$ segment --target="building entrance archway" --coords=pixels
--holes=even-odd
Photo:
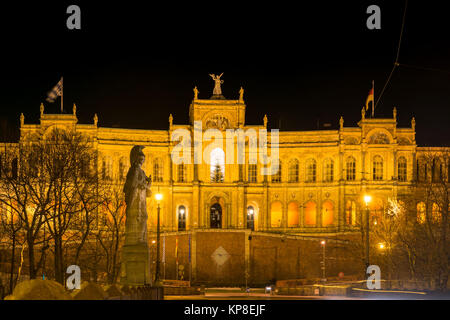
[[[221,228],[222,226],[222,206],[218,203],[214,203],[210,208],[210,228]]]

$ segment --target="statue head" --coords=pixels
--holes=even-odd
[[[144,149],[144,146],[141,146],[137,145],[132,148],[130,152],[130,163],[131,165],[135,165],[142,166],[145,160],[145,156],[142,150]]]

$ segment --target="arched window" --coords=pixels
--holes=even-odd
[[[333,224],[334,218],[334,206],[332,202],[328,200],[324,202],[322,208],[322,226],[328,226]]]
[[[356,177],[356,161],[354,157],[351,156],[347,158],[346,163],[346,180],[349,181],[354,181]]]
[[[153,164],[153,172],[152,181],[157,182],[162,182],[163,180],[163,162],[161,158],[155,158]]]
[[[402,182],[406,181],[407,179],[407,161],[405,157],[400,157],[398,160],[398,180]]]
[[[316,180],[316,161],[313,159],[309,159],[306,163],[306,182],[315,182]]]
[[[182,231],[186,230],[186,210],[185,206],[182,205],[178,207],[178,231]]]
[[[373,198],[369,205],[371,223],[375,225],[377,225],[379,221],[383,218],[384,211],[384,207],[383,202],[380,198]]]
[[[373,159],[373,180],[383,180],[383,161],[382,157],[377,155]]]
[[[254,228],[254,224],[255,210],[253,206],[248,206],[247,211],[247,229],[251,229],[253,232]]]
[[[441,212],[440,208],[438,204],[434,202],[432,205],[432,213],[431,218],[432,216],[432,221],[435,223],[439,223],[441,220]]]
[[[299,180],[299,163],[297,159],[291,159],[289,163],[289,168],[288,181],[291,182],[298,182]]]
[[[282,204],[280,201],[276,201],[272,203],[271,208],[271,227],[277,228],[282,226]]]
[[[249,164],[248,167],[248,182],[255,183],[257,182],[257,164]]]
[[[288,205],[288,227],[298,227],[299,223],[299,207],[297,203],[298,202],[290,202]]]
[[[214,182],[222,182],[224,181],[225,173],[225,155],[224,151],[220,148],[216,148],[211,151],[210,158],[210,171],[211,181]]]
[[[424,202],[421,202],[417,203],[417,219],[418,223],[423,224],[426,220],[426,205]]]
[[[356,205],[355,201],[348,200],[346,204],[346,224],[349,225],[353,226],[356,225]]]
[[[324,162],[324,181],[328,182],[332,182],[334,179],[334,163],[332,159],[326,159]]]
[[[178,171],[177,169],[178,182],[186,182],[187,178],[186,177],[187,172],[186,171],[186,165],[182,163],[177,166]]]
[[[281,182],[282,171],[282,167],[281,160],[279,160],[279,162],[278,171],[274,174],[272,175],[271,180],[273,183],[277,183]]]
[[[317,206],[315,202],[311,201],[310,201],[306,203],[305,208],[305,219],[304,221],[305,225],[316,225],[317,221]]]

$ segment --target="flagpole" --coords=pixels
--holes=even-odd
[[[63,113],[63,77],[61,77],[61,113]]]
[[[374,80],[372,80],[372,88],[373,94],[372,109],[372,118],[374,118],[374,114],[375,102],[374,85]]]

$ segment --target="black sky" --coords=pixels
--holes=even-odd
[[[169,112],[173,114],[175,123],[188,123],[188,112],[195,84],[200,92],[200,98],[209,98],[214,84],[207,74],[224,72],[223,92],[226,98],[237,99],[240,86],[244,86],[247,109],[247,124],[261,123],[266,112],[272,128],[281,124],[281,130],[310,130],[329,122],[336,128],[340,115],[344,116],[346,126],[355,126],[373,79],[377,98],[391,70],[395,59],[405,1],[315,1],[309,4],[302,2],[244,2],[221,1],[179,3],[174,1],[156,2],[129,1],[113,2],[61,1],[29,4],[19,3],[6,7],[2,5],[0,22],[1,44],[1,127],[17,128],[20,112],[24,113],[27,123],[38,123],[40,101],[45,101],[46,93],[64,76],[64,108],[71,113],[73,101],[77,104],[78,118],[81,123],[91,123],[94,113],[98,113],[100,126],[117,126],[128,128],[167,129]],[[399,126],[410,126],[411,117],[416,116],[418,145],[449,145],[450,55],[448,13],[440,2],[409,0],[399,62],[416,68],[400,66],[395,72],[376,110],[376,117],[391,116],[394,105],[398,110]],[[81,9],[82,30],[67,30],[66,25],[66,7],[77,3]],[[367,30],[366,25],[366,9],[372,3],[381,7],[381,30]],[[59,113],[59,101],[54,104],[45,103],[47,113]]]

